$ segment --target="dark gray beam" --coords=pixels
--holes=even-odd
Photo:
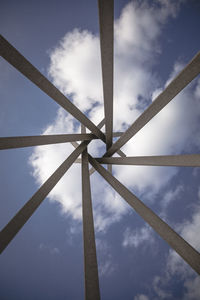
[[[81,141],[88,140],[97,139],[96,135],[90,134],[61,134],[59,135],[50,135],[32,136],[28,136],[8,137],[0,137],[0,150],[7,149],[15,148],[19,148],[35,146],[51,144],[62,143],[77,141]]]
[[[125,132],[113,132],[113,137],[119,137]]]
[[[110,164],[107,165],[107,169],[112,175],[112,165]]]
[[[78,148],[74,150],[71,154],[60,166],[48,179],[39,189],[32,197],[18,212],[11,220],[3,229],[0,233],[0,254],[4,250],[23,226],[29,219],[45,198],[73,163],[82,152],[86,148],[90,141],[85,141],[80,144]]]
[[[120,149],[116,151],[117,154],[122,157],[126,157],[125,153]]]
[[[113,132],[113,137],[118,137],[123,136],[121,135],[125,132]],[[106,133],[104,132],[103,132],[104,134]]]
[[[93,168],[90,168],[89,172],[90,176],[96,171],[95,168],[91,167]]]
[[[86,128],[82,123],[81,126],[81,134],[86,134]]]
[[[105,135],[85,116],[74,104],[70,102],[68,98],[63,95],[48,79],[43,75],[23,56],[0,34],[0,55],[25,76],[36,85],[44,92],[49,96],[67,111],[78,120],[88,128],[97,136],[105,142]]]
[[[179,74],[175,79],[170,82],[170,83],[165,89],[152,103],[138,118],[129,128],[111,147],[104,155],[104,157],[111,156],[127,142],[155,116],[182,90],[198,75],[200,71],[200,51],[183,70]]]
[[[77,158],[74,162],[75,163],[82,163],[82,159],[81,158]]]
[[[180,255],[199,275],[200,273],[200,254],[189,244],[180,236],[166,223],[141,201],[133,194],[122,184],[105,169],[93,158],[89,154],[89,162],[104,178],[119,194],[120,196],[124,198],[127,202],[161,237]]]
[[[96,251],[95,238],[92,205],[89,173],[88,158],[87,149],[82,152],[82,204],[83,226],[83,232],[84,252],[84,256],[85,290],[85,299],[88,300],[100,299],[99,281],[98,276],[98,271]]]
[[[157,166],[177,166],[200,167],[200,154],[189,154],[187,155],[179,155],[159,156],[148,156],[125,157],[111,157],[95,158],[98,162],[104,164],[125,165],[136,165]]]
[[[101,129],[105,124],[105,118],[103,119],[102,120],[97,126],[97,128]]]
[[[78,144],[76,141],[70,143],[72,144],[74,148],[77,148],[79,146],[79,142]]]
[[[102,120],[97,126],[100,130],[105,124],[105,118],[103,119]]]
[[[122,157],[126,157],[125,153],[120,149],[116,151],[117,154]],[[122,132],[113,132],[113,137],[118,137],[122,135],[124,133]]]
[[[105,121],[106,141],[107,149],[111,148],[112,143],[113,131],[113,31],[114,9],[114,0],[98,0],[99,8],[99,14],[100,34],[101,56],[102,71],[103,87],[104,103]]]

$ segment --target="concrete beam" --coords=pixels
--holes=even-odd
[[[196,167],[200,167],[200,154],[191,154],[187,155],[179,155],[159,156],[148,156],[124,157],[111,157],[95,158],[98,162],[104,164],[125,165],[135,165],[156,166],[175,166]]]
[[[105,118],[103,119],[102,120],[97,126],[100,130],[105,124]]]
[[[158,233],[186,262],[200,275],[200,254],[189,244],[180,236],[166,223],[149,208],[133,194],[104,168],[93,158],[88,154],[89,161],[91,165],[95,168],[98,173],[102,175],[105,180],[118,192],[120,196],[124,198],[129,205]]]
[[[115,152],[121,157],[126,157],[125,153],[120,149]]]
[[[113,31],[114,9],[114,0],[98,0],[99,8],[99,13],[100,35],[101,57],[102,73],[103,89],[104,101],[105,123],[106,135],[106,139],[107,151],[111,147],[112,143],[113,131]]]
[[[81,158],[77,158],[74,162],[75,163],[82,163],[82,159]]]
[[[91,194],[89,174],[89,170],[88,159],[87,149],[82,152],[82,204],[83,226],[83,231],[84,253],[84,262],[85,284],[85,299],[88,300],[100,299],[99,281],[98,274],[98,269],[96,252],[95,237],[92,206]]]
[[[118,150],[127,142],[141,129],[156,115],[183,89],[200,73],[200,51],[191,61],[178,75],[175,79],[173,79],[165,89],[152,103],[136,120],[129,128],[107,151],[104,155],[104,157],[111,156]]]
[[[113,137],[121,137],[119,136],[123,135],[124,132],[113,132]]]
[[[81,126],[81,134],[86,134],[86,128],[82,123]]]
[[[8,137],[0,137],[0,150],[7,149],[15,148],[19,148],[35,146],[51,144],[63,143],[76,141],[80,141],[96,139],[98,138],[95,135],[91,134],[60,134],[58,135],[50,135],[32,136],[28,136]]]
[[[112,165],[110,164],[107,165],[107,169],[112,175]]]

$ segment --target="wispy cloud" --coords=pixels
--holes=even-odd
[[[102,277],[109,277],[112,273],[116,271],[118,267],[117,263],[115,262],[111,253],[111,248],[109,244],[106,241],[99,238],[97,238],[96,241],[96,245],[98,256],[98,267],[99,275]]]
[[[179,198],[180,196],[183,192],[184,191],[184,187],[182,185],[178,185],[174,190],[168,190],[164,196],[161,202],[163,207],[164,208],[165,208],[173,201],[177,200],[178,196]]]
[[[133,247],[137,248],[138,247],[142,244],[144,245],[144,242],[147,242],[148,245],[154,241],[153,234],[153,233],[150,227],[146,225],[145,226],[140,228],[137,230],[131,230],[129,227],[125,229],[122,245],[125,247]]]
[[[136,296],[135,295],[134,300],[149,300],[149,297],[147,295],[141,294]]]
[[[42,243],[40,243],[39,248],[40,251],[46,251],[52,255],[59,255],[60,253],[60,252],[59,248],[55,247],[53,247],[49,245]]]

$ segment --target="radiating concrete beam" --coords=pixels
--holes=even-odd
[[[112,175],[112,165],[110,164],[107,165],[107,169]]]
[[[92,207],[91,192],[90,186],[89,171],[88,158],[87,149],[82,152],[82,204],[83,226],[83,232],[84,252],[84,256],[85,290],[85,300],[100,300],[99,280],[98,275],[98,271],[96,251],[95,238],[94,226],[93,217]]]
[[[93,168],[90,168],[89,172],[90,176],[96,171],[95,168],[91,167]]]
[[[189,154],[185,155],[179,155],[159,156],[148,156],[125,157],[111,157],[95,158],[98,162],[104,164],[125,165],[135,165],[156,166],[175,166],[196,167],[200,167],[200,154]]]
[[[82,123],[81,126],[81,134],[86,134],[86,128]]]
[[[199,275],[200,273],[200,254],[189,244],[180,236],[166,223],[149,208],[133,194],[122,184],[105,169],[93,158],[88,154],[89,162],[103,177],[119,194],[120,196],[124,198],[127,202],[161,237],[180,255]]]
[[[105,136],[82,112],[66,97],[42,74],[23,56],[0,34],[0,55],[19,71],[26,77],[36,85],[44,92],[61,106],[89,129],[97,136],[105,142]]]
[[[72,144],[74,148],[77,148],[79,146],[79,142],[78,144],[76,141],[70,143]]]
[[[19,148],[35,146],[51,144],[63,143],[76,141],[80,141],[96,139],[98,138],[95,135],[91,134],[60,134],[58,135],[51,135],[31,136],[27,136],[7,137],[0,137],[0,150],[7,149],[15,148]]]
[[[129,128],[107,151],[104,155],[104,157],[111,156],[118,150],[127,142],[141,129],[155,116],[183,89],[200,73],[200,51],[191,61],[178,75],[175,79],[173,79],[165,89],[152,103],[136,120]]]
[[[82,163],[82,159],[81,158],[77,158],[74,163]]]
[[[74,150],[71,154],[60,166],[47,180],[31,198],[18,212],[11,220],[3,229],[0,233],[0,254],[4,250],[23,226],[29,219],[42,202],[57,183],[60,179],[66,172],[77,158],[82,152],[86,148],[90,141],[85,141],[80,144],[78,148]]]
[[[113,31],[114,9],[114,0],[98,0],[99,8],[99,13],[100,35],[101,57],[103,87],[104,103],[105,121],[106,137],[106,141],[107,149],[111,148],[112,143],[113,131]]]
[[[118,137],[122,136],[124,132],[113,132],[113,137]]]
[[[122,157],[126,157],[125,153],[120,149],[116,151],[117,154]]]
[[[103,118],[101,122],[96,126],[100,129],[105,125],[105,118]]]

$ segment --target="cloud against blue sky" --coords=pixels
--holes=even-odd
[[[178,6],[164,1],[157,8],[144,3],[131,2],[126,5],[119,18],[115,22],[115,79],[114,102],[114,131],[122,131],[129,126],[153,100],[156,94],[160,93],[164,88],[166,83],[161,84],[156,73],[152,72],[152,66],[157,60],[162,49],[159,40],[164,24],[174,18],[178,12]],[[99,37],[86,30],[75,29],[71,32],[68,32],[51,52],[50,59],[49,73],[55,85],[60,89],[97,124],[103,119],[103,109]],[[190,153],[192,145],[197,143],[198,137],[198,122],[200,114],[199,105],[199,86],[197,80],[183,91],[162,111],[133,138],[122,148],[128,156],[144,155],[179,154],[183,152]],[[139,167],[119,166],[114,168],[115,174],[126,186],[134,188],[140,194],[146,193],[151,198],[178,173],[178,168],[152,167]],[[70,214],[75,218],[81,218],[81,189],[77,187],[77,179],[80,181],[79,166],[74,165],[50,194],[50,198],[58,201],[62,205],[63,211]],[[70,145],[54,145],[36,148],[30,161],[34,168],[37,181],[42,183],[74,148]],[[74,119],[60,108],[55,121],[47,126],[43,134],[80,132],[80,126],[74,124]],[[123,204],[110,205],[110,196],[116,198],[113,192],[108,193],[109,188],[102,188],[106,192],[101,202],[102,206],[109,207],[110,212],[118,215],[123,214],[125,210]],[[178,58],[168,79],[167,84],[184,66],[185,62],[179,63]],[[92,142],[92,149],[93,155],[99,156],[98,143]],[[95,187],[105,183],[97,176],[93,174]],[[73,179],[70,188],[66,187],[65,182],[66,178]],[[106,212],[102,213],[102,218],[106,217]]]
[[[165,83],[161,81],[158,73],[152,71],[163,50],[160,40],[164,26],[179,14],[179,2],[173,4],[167,1],[160,1],[159,5],[154,6],[145,2],[130,2],[123,9],[119,17],[115,22],[115,55],[114,60],[115,68],[114,101],[114,131],[123,131],[130,126],[141,113],[182,69],[187,62],[178,57]],[[64,36],[50,52],[50,59],[49,74],[56,86],[66,95],[97,124],[103,119],[103,109],[99,36],[87,30],[76,28]],[[140,155],[153,155],[191,153],[193,149],[200,146],[199,142],[200,92],[200,81],[196,80],[186,88],[163,110],[133,138],[123,147],[123,151],[129,156]],[[175,200],[184,189],[182,185],[178,185],[173,190],[169,188],[170,183],[179,172],[179,168],[118,166],[113,168],[114,173],[117,178],[139,195],[143,197],[147,203],[151,203],[160,192],[166,187],[168,188],[161,200],[161,215],[165,216],[165,212],[170,202]],[[95,225],[97,231],[105,231],[112,224],[120,221],[131,211],[128,207],[112,189],[97,175],[93,174],[91,180],[92,184]],[[62,213],[69,215],[77,221],[81,220],[81,205],[80,166],[74,165],[51,193],[49,198],[60,203]],[[72,146],[60,145],[37,147],[31,157],[30,162],[34,169],[34,176],[40,184],[45,180],[73,148]],[[135,229],[127,227],[121,237],[123,247],[150,247],[154,241],[154,234],[146,225]],[[74,132],[80,132],[80,126],[74,124],[74,120],[63,110],[59,108],[55,121],[47,126],[43,134]],[[192,223],[180,225],[179,233],[183,235],[188,242],[195,243],[194,247],[198,249],[199,242],[196,240],[194,232],[198,231],[200,225],[198,221],[199,213],[193,215]],[[178,264],[181,259],[174,261],[177,255],[171,250],[167,264],[170,271],[165,271],[172,276],[176,272],[180,274]],[[170,296],[159,287],[160,281],[156,276],[154,282],[154,290],[160,298],[164,299]],[[99,156],[99,145],[95,141],[90,149],[95,156]],[[185,286],[191,291],[192,281],[188,285],[186,280]],[[148,296],[140,295],[134,299],[144,298]],[[110,264],[109,259],[103,266]],[[174,268],[173,273],[169,266]],[[105,274],[106,271],[100,273]]]
[[[188,299],[195,300],[200,298],[199,279],[180,257],[159,240],[157,236],[132,210],[126,203],[98,174],[94,173],[91,177],[91,181],[98,256],[102,299],[126,299],[142,300],[155,299]],[[184,1],[175,1],[161,0],[159,1],[133,1],[119,4],[123,7],[115,21],[114,56],[114,131],[125,131],[187,63],[194,53],[184,56],[185,47],[179,55],[165,54],[164,42],[171,43],[172,30],[167,31],[171,24],[180,18],[183,12],[187,15]],[[92,28],[83,25],[63,30],[54,36],[54,42],[46,44],[45,58],[49,55],[50,61],[45,66],[41,63],[40,68],[46,71],[49,77],[56,86],[97,125],[104,117],[99,37],[98,33]],[[199,232],[200,228],[200,212],[199,173],[197,169],[186,171],[180,168],[166,167],[114,166],[113,174],[167,222],[196,249],[200,250]],[[187,87],[122,148],[127,156],[178,154],[199,152],[200,141],[199,134],[200,106],[200,80],[197,78]],[[66,243],[59,246],[57,240],[39,241],[37,247],[37,256],[42,255],[52,257],[47,261],[58,260],[72,249],[80,248],[82,214],[81,199],[81,175],[80,164],[74,164],[47,197],[53,208],[59,207],[59,217],[64,223],[65,232],[61,239]],[[31,173],[38,187],[46,180],[74,149],[71,144],[62,144],[49,146],[35,147],[28,155],[28,164],[31,168]],[[60,108],[52,109],[53,120],[45,119],[43,125],[38,128],[40,134],[74,133],[80,132],[80,124],[70,115]],[[104,151],[104,143],[93,141],[89,147],[89,152],[96,156],[101,156]],[[64,277],[62,271],[57,285],[64,289],[64,285],[59,285]],[[160,66],[166,66],[168,73],[164,74]],[[76,288],[72,292],[66,291],[67,295],[74,295]],[[71,258],[75,258],[75,250]],[[163,57],[165,62],[160,62]]]

